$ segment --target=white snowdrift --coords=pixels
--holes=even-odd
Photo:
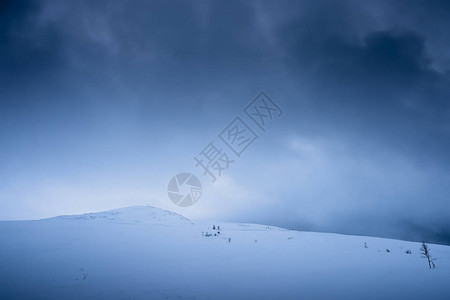
[[[0,222],[0,299],[450,299],[450,246],[430,245],[432,254],[436,259],[436,269],[429,269],[426,261],[419,253],[420,243],[378,238],[294,231],[263,225],[214,222],[193,222],[177,214],[150,207],[130,207],[111,211],[72,216],[64,216],[38,221],[20,221]],[[409,249],[413,254],[405,253]]]

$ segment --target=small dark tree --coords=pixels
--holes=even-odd
[[[85,280],[88,276],[88,274],[84,272],[84,269],[82,268],[81,267],[81,271],[83,275],[83,280]]]
[[[434,263],[435,259],[432,258],[430,253],[430,249],[428,245],[424,242],[422,242],[422,246],[420,250],[420,254],[421,253],[423,258],[427,258],[430,270],[431,268],[435,268],[435,264]]]

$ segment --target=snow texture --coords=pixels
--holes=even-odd
[[[139,206],[83,215],[63,216],[37,221],[0,221],[0,299],[348,299],[450,299],[450,246],[430,245],[431,254],[436,260],[436,269],[429,269],[427,262],[419,253],[420,243],[370,237],[295,231],[265,225],[216,222],[194,222],[174,213],[151,207]]]

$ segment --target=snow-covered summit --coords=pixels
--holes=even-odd
[[[68,215],[60,216],[48,219],[46,220],[71,220],[94,221],[92,220],[103,221],[114,223],[150,223],[148,224],[162,223],[175,225],[179,223],[183,223],[189,221],[188,219],[183,216],[173,212],[150,206],[131,206],[118,209],[109,210],[103,212],[89,213],[78,215]]]

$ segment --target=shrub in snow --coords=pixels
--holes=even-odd
[[[85,280],[88,276],[88,274],[84,272],[84,269],[82,268],[81,267],[81,271],[83,275],[83,280]]]
[[[424,242],[422,242],[422,246],[420,250],[420,254],[421,253],[423,258],[427,258],[429,267],[431,270],[431,268],[435,268],[435,264],[434,263],[435,259],[432,258],[430,252],[429,246]]]
[[[411,254],[412,253],[411,250],[409,250],[409,249],[404,252],[407,254]]]

